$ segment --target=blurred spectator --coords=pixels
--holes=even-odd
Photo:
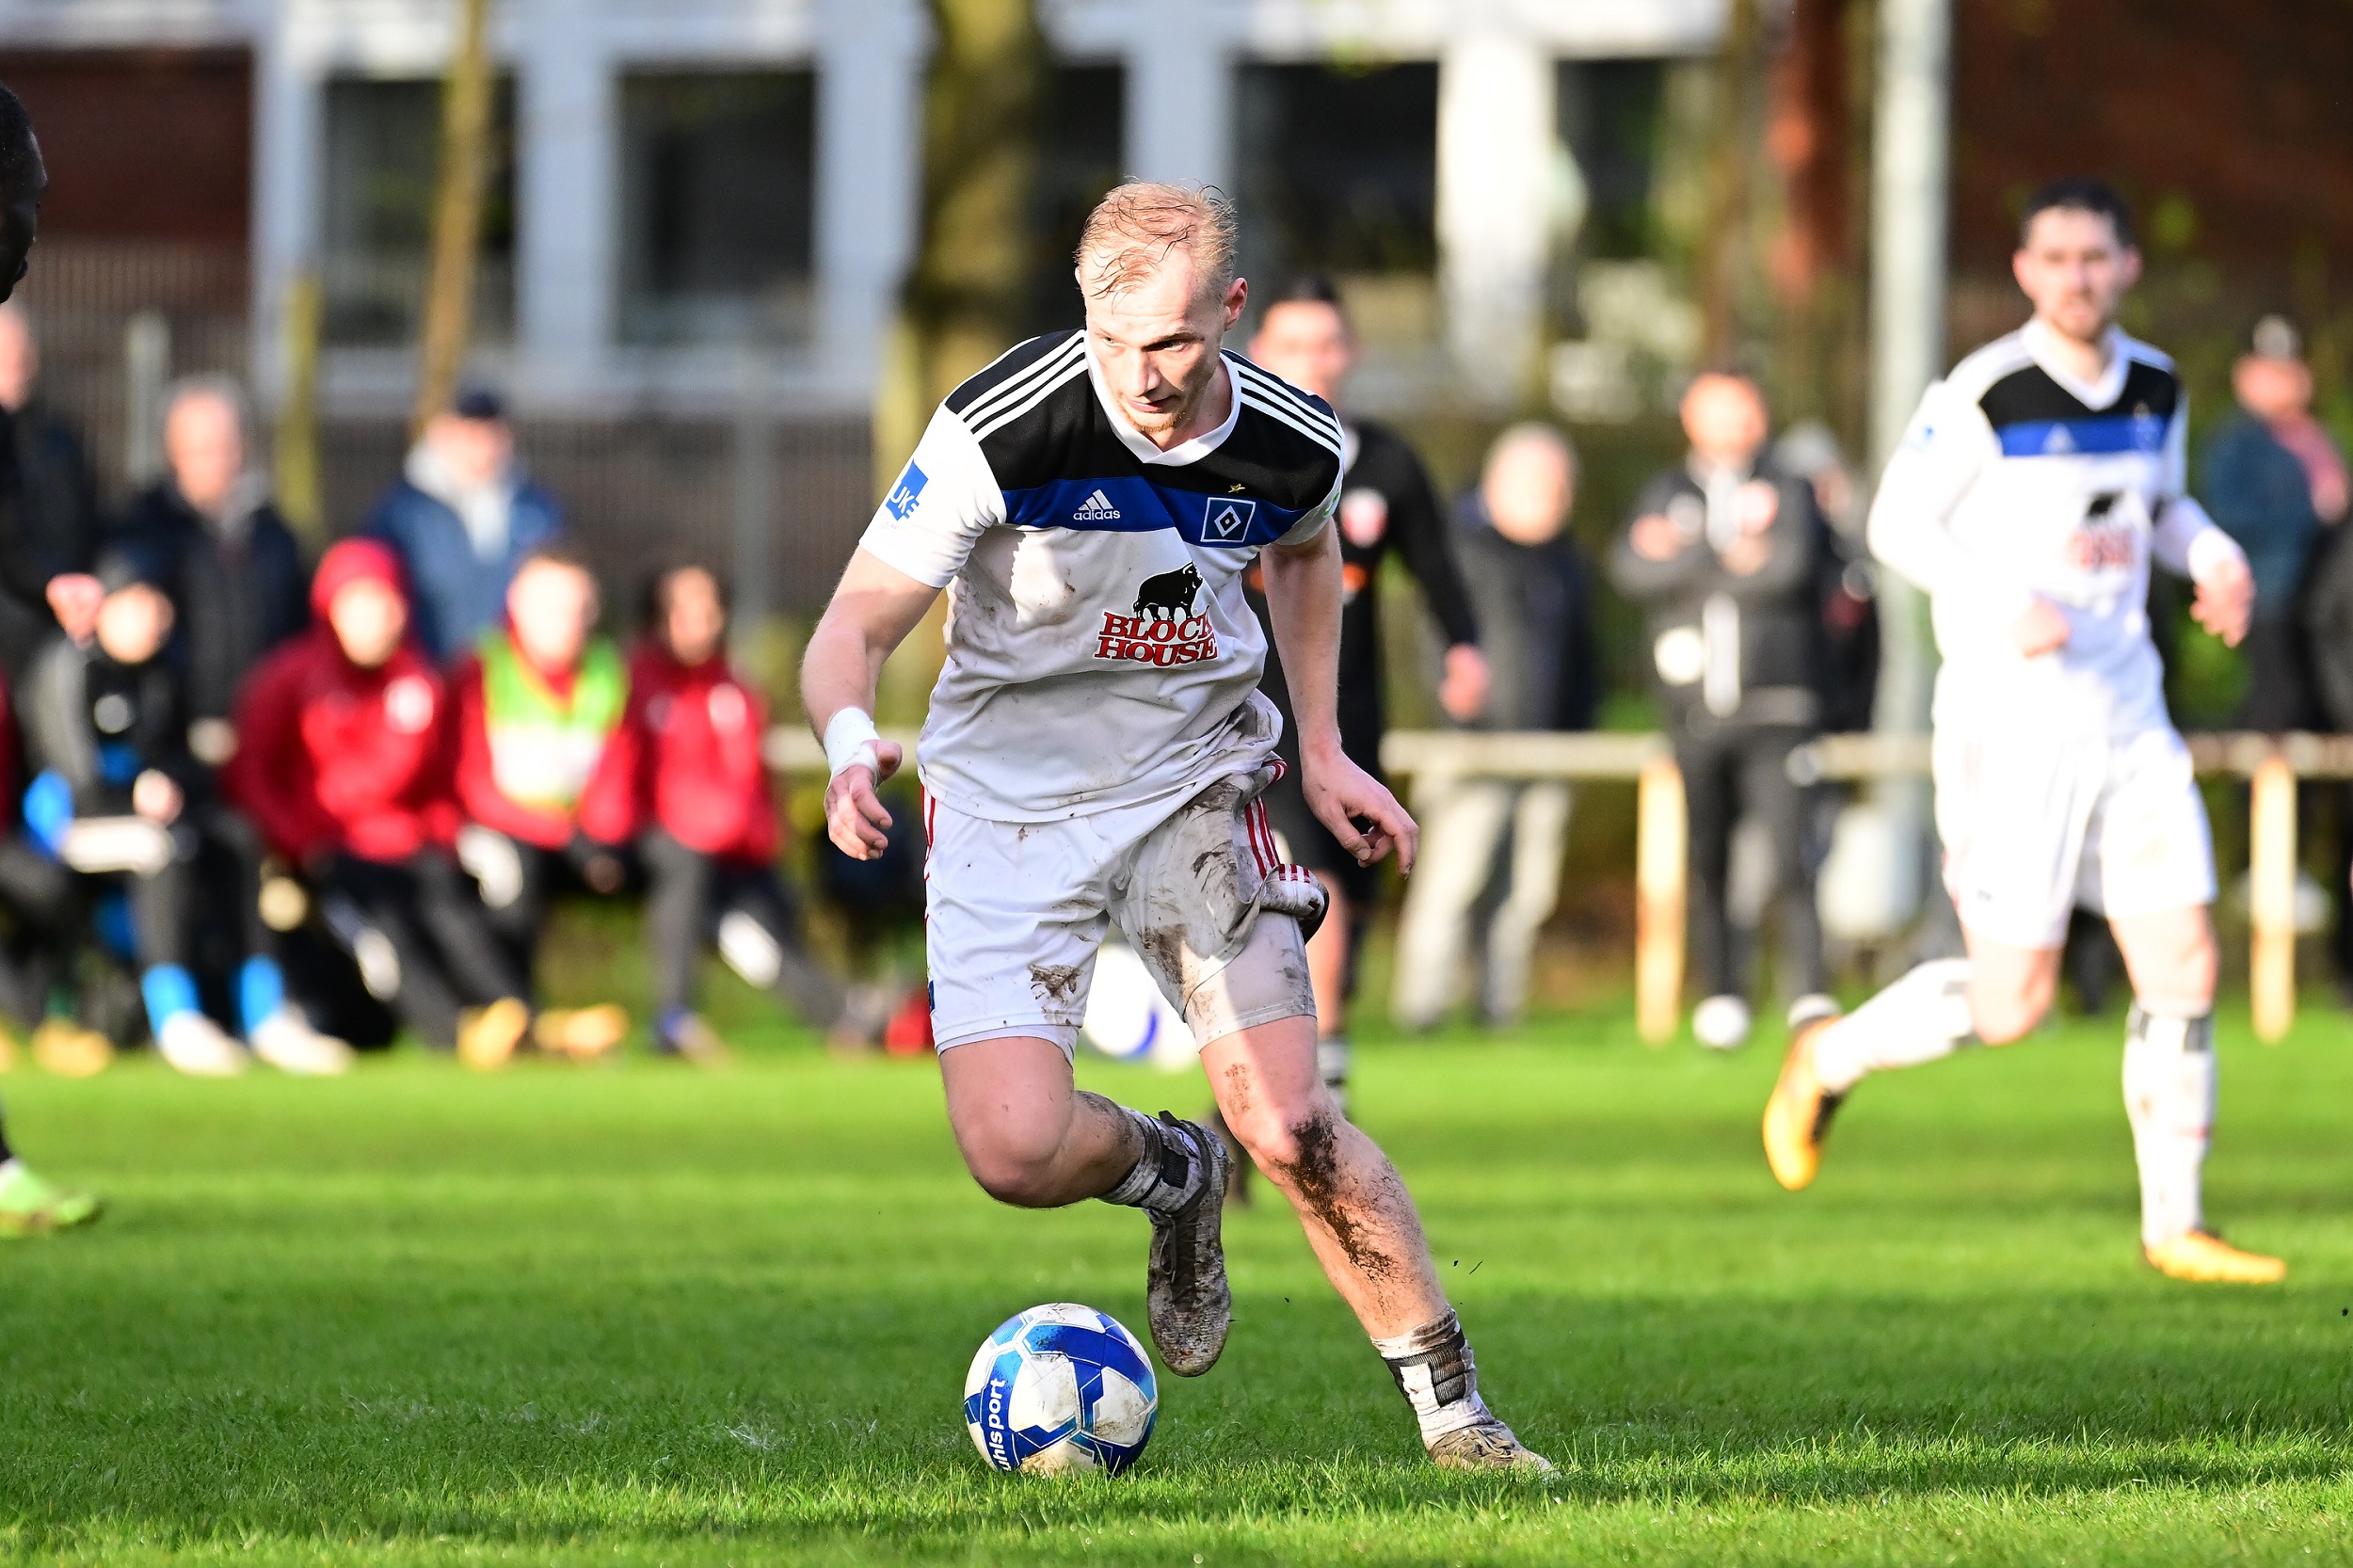
[[[407,459],[404,479],[379,500],[361,531],[389,544],[400,557],[410,584],[415,634],[428,657],[444,664],[466,651],[504,619],[508,585],[525,557],[564,532],[564,515],[554,497],[524,476],[517,459],[513,431],[496,394],[476,389],[463,392],[447,411],[433,418]]]
[[[1481,484],[1458,508],[1457,550],[1491,676],[1479,725],[1506,732],[1591,728],[1597,700],[1587,565],[1564,531],[1573,509],[1577,474],[1574,452],[1557,430],[1532,423],[1505,430],[1488,453]],[[1450,781],[1423,809],[1422,853],[1410,880],[1400,932],[1393,1014],[1405,1028],[1429,1028],[1458,996],[1471,918],[1501,867],[1504,888],[1486,927],[1479,1003],[1489,1023],[1512,1022],[1524,1010],[1536,936],[1555,906],[1573,798],[1565,782]]]
[[[176,1070],[204,1077],[242,1072],[247,1053],[200,1009],[194,962],[200,925],[223,921],[246,930],[233,986],[239,1020],[254,1053],[290,1072],[333,1074],[349,1066],[348,1047],[315,1032],[286,1001],[282,978],[258,915],[258,855],[248,852],[249,830],[211,794],[209,772],[188,752],[182,681],[164,653],[175,621],[161,563],[120,546],[108,549],[97,571],[104,594],[88,643],[58,633],[36,659],[24,696],[23,722],[33,763],[41,770],[25,794],[24,818],[31,836],[65,865],[127,898],[133,951],[158,1053]],[[202,858],[209,849],[227,855],[242,867],[236,912],[204,908]]]
[[[1792,1007],[1821,991],[1823,973],[1804,791],[1788,775],[1789,753],[1817,732],[1821,716],[1817,570],[1825,530],[1811,485],[1761,460],[1769,429],[1762,392],[1744,376],[1706,373],[1696,379],[1682,401],[1682,421],[1691,450],[1684,465],[1655,477],[1638,497],[1633,520],[1611,554],[1611,575],[1625,597],[1647,609],[1654,669],[1686,789],[1690,835],[1690,918],[1695,969],[1707,995],[1693,1017],[1694,1032],[1704,1044],[1728,1049],[1745,1042],[1752,1025],[1743,970],[1733,938],[1726,894],[1733,827],[1745,811],[1761,821],[1778,856],[1775,881]]]
[[[219,766],[234,752],[235,733],[228,722],[245,677],[267,650],[301,631],[308,621],[307,574],[296,538],[271,502],[267,477],[250,463],[248,406],[238,384],[224,376],[200,376],[177,382],[166,397],[163,430],[168,474],[136,501],[118,531],[123,543],[157,568],[178,612],[185,710],[191,753],[207,766]]]
[[[1875,605],[1875,570],[1864,536],[1864,496],[1834,434],[1820,422],[1808,420],[1793,427],[1774,442],[1769,462],[1776,472],[1806,480],[1825,525],[1815,575],[1821,624],[1820,688],[1823,703],[1819,728],[1830,732],[1862,732],[1871,728],[1881,656],[1880,626]]]
[[[1448,537],[1449,531],[1427,472],[1405,440],[1385,425],[1343,412],[1344,470],[1338,513],[1343,578],[1337,714],[1343,750],[1376,778],[1385,721],[1379,578],[1393,547],[1415,579],[1447,645],[1439,700],[1446,713],[1463,723],[1478,717],[1489,678],[1471,608]],[[1312,869],[1331,898],[1329,916],[1307,946],[1320,1030],[1323,1076],[1336,1094],[1344,1092],[1348,1063],[1347,1016],[1354,959],[1378,885],[1378,868],[1360,866],[1306,808],[1289,695],[1269,623],[1263,691],[1284,714],[1282,753],[1290,772],[1265,792],[1268,812],[1286,857]],[[1248,352],[1255,362],[1337,407],[1358,346],[1337,289],[1324,278],[1297,280],[1267,305]],[[1264,624],[1269,614],[1254,568],[1250,601]]]
[[[94,472],[76,429],[40,397],[40,355],[33,322],[21,304],[0,304],[0,405],[11,428],[19,544],[41,590],[22,599],[14,592],[0,593],[0,665],[21,671],[56,623],[85,636],[98,599],[97,584],[88,570],[102,536]]]
[[[2306,573],[2323,527],[2341,520],[2348,505],[2347,474],[2345,460],[2310,413],[2313,385],[2294,328],[2273,315],[2257,324],[2251,351],[2236,361],[2232,381],[2240,409],[2214,435],[2203,456],[2203,498],[2214,520],[2243,547],[2254,577],[2257,601],[2244,647],[2251,682],[2236,721],[2242,728],[2276,732],[2309,727],[2315,715],[2311,664],[2300,612]]]
[[[485,632],[452,677],[457,717],[456,792],[467,824],[456,840],[460,861],[478,882],[491,926],[519,974],[532,976],[548,898],[563,884],[607,895],[620,890],[627,872],[618,856],[637,825],[627,746],[614,744],[625,717],[630,681],[621,655],[611,640],[591,634],[599,613],[597,585],[584,561],[561,545],[542,544],[522,558],[506,591],[506,625]],[[617,1045],[629,1028],[625,1013],[610,1004],[544,1012],[537,1020],[536,1041],[544,1050],[579,1057],[597,1056]]]
[[[377,540],[345,540],[327,552],[312,586],[312,630],[269,655],[248,682],[237,711],[241,747],[223,776],[224,788],[252,817],[276,853],[309,875],[328,929],[356,961],[367,988],[424,1039],[480,1065],[509,1058],[529,1021],[523,984],[488,930],[479,900],[451,854],[459,820],[454,790],[454,716],[444,679],[408,638],[408,603],[396,558]]]
[[[14,925],[0,952],[0,1005],[30,1030],[33,1057],[45,1070],[70,1077],[89,1076],[108,1066],[114,1051],[107,1036],[51,1009],[75,948],[74,936],[88,916],[70,872],[22,832],[16,810],[24,781],[20,773],[15,719],[5,685],[0,685],[0,904]]]
[[[853,1007],[843,988],[804,947],[798,910],[774,870],[780,840],[762,748],[767,718],[762,699],[729,668],[723,647],[728,613],[722,587],[709,568],[689,565],[660,575],[648,596],[646,633],[631,659],[629,712],[617,743],[633,784],[635,818],[645,824],[635,846],[648,881],[645,922],[655,982],[657,1050],[706,1062],[725,1056],[724,1043],[695,1009],[696,972],[703,951],[714,940],[722,957],[748,983],[782,996],[806,1021],[846,1045],[869,1045],[882,1019],[871,997]]]

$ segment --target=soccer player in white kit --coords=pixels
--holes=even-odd
[[[1342,752],[1335,696],[1341,581],[1335,528],[1343,440],[1329,406],[1221,348],[1245,307],[1230,206],[1213,193],[1137,182],[1114,189],[1091,216],[1076,257],[1087,327],[1020,344],[948,396],[863,538],[806,651],[802,696],[829,757],[828,835],[853,857],[880,854],[890,820],[874,791],[901,760],[870,718],[881,664],[947,589],[946,660],[921,736],[932,1014],[950,1119],[969,1171],[999,1200],[1041,1208],[1094,1198],[1144,1208],[1152,1221],[1146,1319],[1164,1365],[1180,1376],[1205,1373],[1222,1352],[1232,1311],[1220,1235],[1225,1144],[1196,1124],[1136,1112],[1073,1087],[1073,1053],[1099,941],[1114,918],[1193,1032],[1225,1126],[1293,1205],[1325,1272],[1374,1341],[1442,1466],[1549,1472],[1483,1404],[1467,1340],[1439,1285],[1411,1197],[1384,1154],[1342,1115],[1321,1080],[1304,940],[1325,908],[1314,875],[1278,861],[1259,794],[1280,773],[1278,714],[1257,690],[1266,645],[1242,581],[1258,561],[1293,701],[1308,807],[1366,864],[1395,849],[1410,866],[1417,829],[1392,796]]]
[[[2186,400],[2169,360],[2115,327],[2116,307],[2141,271],[2127,208],[2105,183],[2067,178],[2029,199],[2012,270],[2035,310],[2029,324],[1973,353],[1927,393],[1878,490],[1867,531],[1876,556],[1929,594],[1942,664],[1934,695],[1932,756],[1937,824],[1969,956],[1922,964],[1849,1016],[1818,1018],[1797,1031],[1763,1123],[1766,1153],[1777,1179],[1793,1191],[1814,1180],[1833,1112],[1869,1072],[1923,1064],[1973,1042],[2003,1046],[2031,1032],[2054,1000],[2068,917],[2078,904],[2108,917],[2134,986],[2121,1078],[2141,1186],[2143,1256],[2164,1273],[2185,1280],[2267,1283],[2285,1276],[2282,1261],[2231,1246],[2204,1225],[2199,1185],[2217,1098],[2211,1016],[2218,961],[2209,910],[2216,886],[2208,827],[2185,748],[2169,723],[2144,609],[2151,559],[2196,584],[2195,618],[2233,646],[2249,625],[2253,584],[2242,552],[2185,492]]]

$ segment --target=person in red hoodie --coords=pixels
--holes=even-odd
[[[646,633],[631,657],[631,699],[617,745],[632,782],[635,814],[645,824],[635,845],[648,882],[645,920],[656,990],[656,1048],[695,1059],[713,1058],[725,1050],[716,1033],[694,1009],[695,974],[704,946],[714,940],[724,960],[749,983],[780,995],[808,1021],[841,1043],[864,1043],[872,1032],[877,999],[846,991],[802,945],[797,909],[774,869],[780,840],[762,750],[766,712],[761,698],[731,671],[722,650],[728,614],[723,587],[709,568],[684,565],[655,578],[648,597]]]
[[[355,958],[367,988],[424,1037],[480,1067],[509,1058],[531,1023],[523,985],[490,934],[482,907],[450,852],[460,823],[453,784],[455,714],[443,680],[408,637],[409,607],[397,557],[377,541],[345,540],[327,552],[311,584],[313,627],[268,655],[242,688],[235,721],[240,745],[222,776],[223,788],[254,822],[274,852],[311,878],[326,925]]]
[[[476,877],[491,925],[520,973],[532,974],[548,896],[567,884],[601,895],[620,891],[628,874],[621,857],[637,825],[625,748],[615,744],[628,703],[628,675],[618,648],[593,632],[599,611],[597,583],[583,559],[565,545],[545,543],[524,556],[508,586],[506,624],[485,632],[451,676],[457,718],[456,794],[466,823],[457,839],[458,860]],[[584,1059],[617,1047],[629,1029],[628,1014],[616,1005],[542,1011],[534,1029],[541,1049]]]

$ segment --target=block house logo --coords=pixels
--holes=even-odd
[[[1148,664],[1163,667],[1210,661],[1218,655],[1216,635],[1209,616],[1193,611],[1202,584],[1197,568],[1190,563],[1177,569],[1144,579],[1128,615],[1105,610],[1095,657],[1099,660]]]

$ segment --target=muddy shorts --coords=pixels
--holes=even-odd
[[[941,1051],[976,1041],[1016,1035],[1045,1038],[1074,1054],[1100,943],[1114,920],[1198,1043],[1315,1010],[1305,955],[1305,936],[1321,917],[1324,897],[1311,873],[1280,863],[1260,794],[1282,766],[1272,761],[1258,773],[1218,779],[1172,813],[1160,808],[1108,812],[1048,823],[1011,824],[968,816],[927,798],[927,951],[935,1041]]]

